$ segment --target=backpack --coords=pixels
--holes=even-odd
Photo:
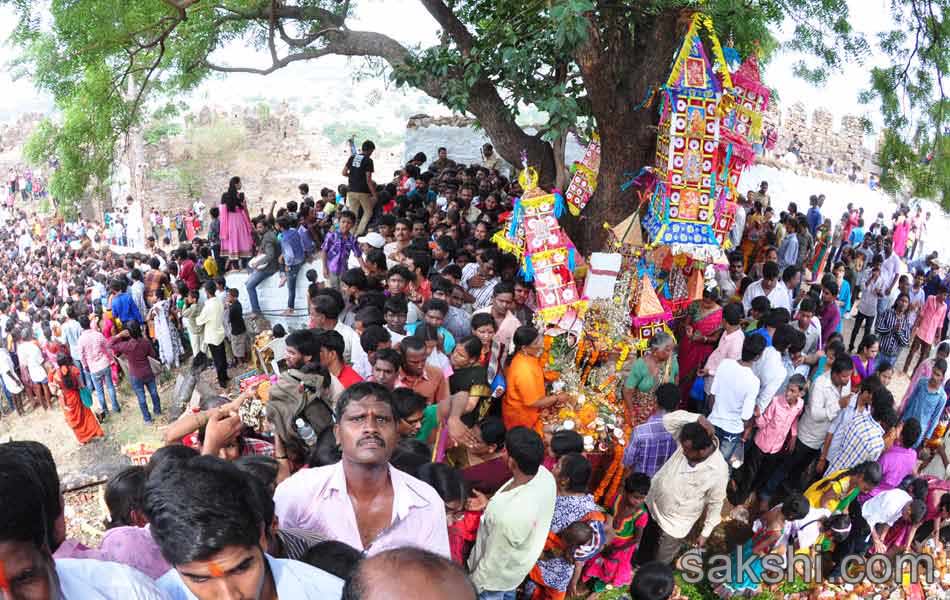
[[[277,436],[285,443],[304,449],[308,447],[296,430],[295,423],[297,418],[303,418],[313,429],[317,436],[334,424],[332,407],[329,402],[329,387],[324,384],[329,382],[319,373],[309,373],[296,369],[289,369],[281,373],[276,384],[271,386],[269,400],[266,407],[266,416],[273,425]]]

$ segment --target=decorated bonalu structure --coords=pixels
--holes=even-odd
[[[572,275],[576,249],[557,222],[565,207],[578,216],[594,194],[600,159],[600,143],[595,134],[582,161],[576,163],[566,197],[537,188],[537,174],[526,165],[519,179],[525,192],[516,203],[508,225],[492,238],[499,247],[518,256],[526,279],[535,281],[539,304],[535,322],[546,334],[544,365],[552,380],[570,394],[571,402],[546,409],[542,417],[548,430],[573,429],[582,435],[587,452],[611,453],[609,466],[597,475],[596,499],[609,502],[621,484],[623,445],[633,427],[648,415],[627,415],[618,395],[628,358],[645,350],[650,339],[661,331],[673,335],[671,325],[693,301],[701,299],[706,279],[711,278],[714,264],[725,265],[724,248],[735,216],[737,186],[741,172],[755,161],[754,146],[761,138],[761,118],[770,94],[761,83],[755,59],[751,58],[732,76],[709,18],[698,13],[693,19],[666,84],[660,87],[660,120],[655,168],[644,170],[631,184],[643,188],[650,203],[642,224],[648,241],[642,246],[636,212],[617,227],[605,226],[614,239],[612,248],[590,257],[584,296],[579,295]],[[705,32],[711,44],[712,61],[700,34]]]

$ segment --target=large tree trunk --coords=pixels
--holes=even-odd
[[[603,248],[606,234],[603,224],[615,225],[635,210],[638,204],[636,190],[630,188],[622,193],[620,186],[642,167],[654,164],[658,116],[658,96],[650,106],[637,107],[647,95],[667,79],[675,51],[679,46],[687,25],[679,12],[670,11],[638,21],[633,32],[623,12],[612,14],[609,9],[597,16],[592,16],[588,42],[578,50],[576,57],[587,89],[601,142],[602,155],[596,193],[576,223],[568,226],[576,244],[584,253]]]

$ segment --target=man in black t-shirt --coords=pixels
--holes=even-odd
[[[348,177],[347,205],[355,214],[359,214],[362,208],[362,215],[355,230],[355,235],[363,235],[374,210],[378,198],[375,184],[372,178],[374,166],[371,156],[375,149],[375,145],[371,140],[363,141],[361,153],[350,156],[343,170],[343,176]]]

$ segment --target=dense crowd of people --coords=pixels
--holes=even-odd
[[[393,597],[557,600],[627,586],[634,600],[667,598],[674,592],[672,564],[690,547],[764,555],[790,551],[822,556],[835,576],[844,556],[939,549],[950,536],[950,482],[920,474],[936,456],[946,465],[948,325],[949,275],[926,249],[926,217],[905,207],[870,224],[852,206],[833,223],[822,215],[823,197],[813,196],[804,215],[792,203],[776,217],[765,183],[739,200],[728,262],[669,334],[657,334],[641,356],[630,356],[620,389],[631,434],[622,444],[624,483],[602,506],[593,499],[604,461],[573,429],[550,430],[541,412],[570,402],[545,376],[545,324],[536,322],[534,286],[490,239],[507,221],[520,186],[501,175],[491,146],[483,148],[483,164],[457,165],[442,147],[432,163],[420,152],[387,183],[377,183],[369,140],[344,165],[345,184],[312,197],[308,184],[299,185],[300,197],[253,217],[236,176],[216,207],[194,206],[181,223],[129,200],[123,210],[145,252],[112,253],[113,228],[42,219],[8,208],[0,234],[6,249],[0,258],[0,380],[11,412],[60,409],[81,444],[106,435],[108,413],[124,408],[115,386],[127,377],[146,423],[164,412],[155,376],[165,368],[213,366],[219,388],[161,431],[166,443],[144,467],[128,467],[107,483],[108,530],[97,549],[66,538],[58,475],[50,451],[35,442],[0,443],[0,597],[66,598],[389,598]],[[287,350],[260,421],[247,417],[257,391],[238,391],[228,369],[248,362],[261,321],[306,313],[309,327],[289,331],[274,325]],[[275,275],[288,292],[285,311],[264,314],[256,289]],[[249,271],[244,290],[228,287],[225,274]],[[909,377],[907,393],[896,399],[888,386]],[[758,582],[739,578],[729,590],[753,589]],[[295,293],[301,274],[308,282],[306,298]],[[848,340],[842,324],[854,316]]]

